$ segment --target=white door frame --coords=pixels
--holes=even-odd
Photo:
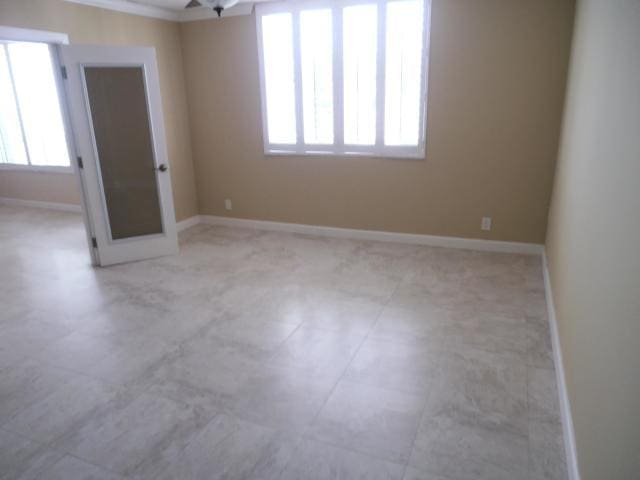
[[[161,234],[117,240],[111,238],[97,150],[84,77],[84,67],[97,66],[129,66],[142,67],[144,77],[152,145],[156,167],[163,164],[169,167],[155,50],[149,47],[58,46],[59,59],[66,74],[65,82],[66,99],[74,131],[75,151],[82,160],[83,168],[79,168],[77,161],[74,168],[82,182],[83,210],[87,212],[86,226],[91,233],[90,244],[94,264],[106,265],[177,253],[178,247],[170,176],[169,172],[156,174],[163,229]]]

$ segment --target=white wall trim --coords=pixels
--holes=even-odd
[[[198,224],[201,223],[201,219],[199,215],[195,215],[186,219],[176,222],[176,228],[177,232],[181,232]]]
[[[3,26],[0,26],[0,39],[10,41],[14,41],[39,42],[55,44],[69,44],[68,34],[64,33],[42,30],[29,29]]]
[[[176,10],[131,2],[124,0],[64,0],[68,2],[85,5],[130,14],[178,22],[184,22],[218,18],[216,13],[210,8],[197,8],[186,10]],[[223,17],[241,15],[247,15],[252,13],[254,4],[253,2],[243,2],[227,9],[223,13]]]
[[[65,203],[48,202],[29,200],[12,198],[4,197],[0,197],[0,205],[13,206],[18,206],[40,208],[62,211],[80,213],[81,209],[80,205]]]
[[[542,254],[544,246],[537,244],[452,237],[364,230],[299,224],[204,215],[200,215],[200,221],[206,224],[277,231],[342,238],[403,243],[410,244],[473,250],[538,255]]]
[[[554,302],[546,252],[543,251],[542,257],[545,292],[550,327],[555,369],[558,389],[561,417],[568,474],[569,474],[569,480],[581,480],[577,459],[577,455],[575,443],[575,436],[571,410],[565,378],[564,367]]]

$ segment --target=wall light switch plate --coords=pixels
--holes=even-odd
[[[225,209],[228,210],[232,210],[232,204],[231,199],[225,199]]]
[[[482,217],[481,224],[481,230],[488,231],[492,230],[491,229],[492,220],[491,217]]]

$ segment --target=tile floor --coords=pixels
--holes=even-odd
[[[326,238],[199,225],[181,234],[180,255],[101,269],[90,268],[79,215],[24,208],[0,207],[0,468],[0,479],[301,479],[510,480],[567,479],[540,261],[533,257]]]

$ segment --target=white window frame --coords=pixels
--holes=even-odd
[[[71,130],[69,126],[64,98],[63,90],[57,53],[54,47],[56,45],[65,45],[69,44],[69,38],[67,34],[63,33],[41,30],[26,29],[4,26],[0,26],[0,43],[23,42],[31,42],[44,43],[49,45],[60,104],[69,156],[70,165],[66,166],[28,165],[0,163],[0,170],[7,170],[31,172],[41,172],[73,174],[74,170],[72,164],[73,159],[71,145]]]
[[[297,2],[260,3],[256,5],[256,22],[258,49],[263,137],[265,155],[294,155],[299,156],[314,155],[355,156],[424,159],[426,147],[428,72],[430,53],[430,34],[431,0],[424,0],[423,17],[423,49],[420,84],[419,137],[417,146],[392,146],[384,145],[385,83],[386,63],[385,53],[386,47],[386,4],[396,0],[305,0]],[[343,68],[342,9],[346,6],[376,4],[378,8],[378,21],[376,93],[376,140],[374,145],[345,145],[344,140]],[[299,26],[300,12],[304,10],[330,8],[332,15],[333,55],[334,143],[330,145],[313,145],[304,143],[304,119],[302,113],[302,89],[300,61],[300,35]],[[262,22],[262,17],[273,13],[291,13],[293,24],[293,51],[295,96],[296,144],[276,144],[269,143],[266,98]]]

